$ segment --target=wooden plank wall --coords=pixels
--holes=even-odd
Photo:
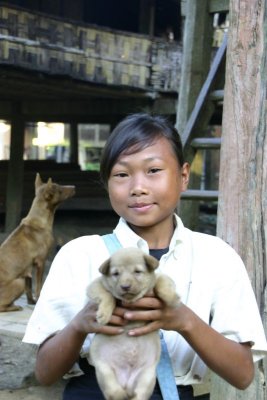
[[[1,64],[13,65],[36,70],[51,74],[59,74],[87,81],[111,85],[123,85],[141,88],[151,87],[156,89],[178,91],[182,51],[181,46],[175,42],[169,42],[164,39],[114,30],[85,24],[77,24],[61,19],[8,6],[0,6],[0,60]]]

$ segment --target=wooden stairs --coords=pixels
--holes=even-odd
[[[202,128],[208,125],[214,111],[218,104],[222,105],[223,99],[223,88],[216,89],[217,85],[223,86],[225,80],[221,78],[224,77],[225,63],[227,43],[227,35],[225,35],[223,41],[214,58],[209,72],[200,92],[190,116],[186,124],[182,137],[183,147],[184,147],[185,159],[191,164],[199,150],[220,150],[221,138],[202,136],[208,131]],[[182,199],[195,200],[214,201],[218,200],[218,190],[209,190],[198,188],[200,189],[189,189],[182,195]],[[199,125],[199,121],[202,115],[205,115],[205,122],[201,121],[202,129]]]

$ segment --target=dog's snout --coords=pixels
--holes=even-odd
[[[126,285],[121,285],[121,289],[124,291],[129,291],[131,287],[131,285],[129,284],[124,284]]]

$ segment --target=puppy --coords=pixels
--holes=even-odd
[[[100,334],[95,335],[91,344],[89,352],[89,362],[95,366],[97,380],[106,400],[146,400],[150,398],[156,382],[156,369],[160,356],[161,347],[159,335],[157,331],[138,337],[130,337],[127,332],[134,327],[145,325],[143,321],[137,322],[129,322],[124,328],[122,335],[111,336]],[[158,260],[151,256],[144,253],[139,248],[124,248],[119,250],[100,266],[99,270],[103,275],[91,283],[87,289],[87,296],[98,305],[96,317],[98,323],[104,325],[108,323],[116,306],[116,299],[132,303],[144,296],[149,291],[154,290],[155,295],[168,305],[174,307],[178,305],[180,300],[176,292],[174,282],[166,275],[156,275],[155,271],[159,264]]]
[[[53,235],[52,231],[55,211],[58,205],[75,194],[75,186],[64,186],[53,183],[51,177],[46,183],[42,182],[40,175],[38,173],[35,180],[35,196],[28,214],[22,220],[20,224],[7,238],[0,247],[0,312],[9,311],[16,311],[22,308],[12,303],[22,295],[25,289],[29,305],[36,303],[32,293],[32,269],[36,274],[36,298],[38,298],[41,288],[45,262],[53,242]]]

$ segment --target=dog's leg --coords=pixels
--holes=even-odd
[[[113,296],[108,292],[107,291],[107,295],[102,300],[99,304],[96,316],[98,324],[104,325],[108,323],[109,322],[116,305],[116,302]]]
[[[118,382],[115,374],[113,369],[108,365],[104,362],[98,361],[95,365],[96,374],[97,380],[101,389],[106,400],[125,400],[129,399],[127,392],[121,386]],[[146,399],[141,399],[144,400]]]
[[[42,286],[42,282],[45,265],[45,260],[40,258],[35,258],[33,265],[34,266],[35,276],[35,290],[36,300],[38,299],[41,291]]]
[[[176,291],[175,283],[174,282],[169,276],[162,274],[163,275],[158,275],[154,289],[155,293],[163,302],[172,307],[178,306],[180,302],[180,298]]]
[[[131,400],[148,400],[151,396],[153,392],[155,386],[156,380],[156,375],[155,366],[150,366],[152,367],[146,367],[140,374],[137,378],[136,381],[137,382],[135,390],[134,396],[131,397]]]
[[[32,277],[27,276],[25,279],[25,290],[27,299],[27,303],[30,304],[36,304],[36,300],[33,298],[32,285]]]
[[[92,284],[88,286],[87,290],[87,294],[89,298],[97,304],[98,304],[98,308],[96,316],[97,322],[103,325],[108,323],[112,315],[114,309],[116,305],[116,301],[110,292],[107,291],[103,285],[100,278],[92,282]]]
[[[25,279],[23,278],[19,278],[17,279],[12,281],[12,282],[5,286],[0,288],[0,312],[18,311],[23,309],[21,308],[23,307],[14,305],[13,302],[20,297],[23,293],[25,289]]]
[[[27,303],[30,304],[35,304],[39,297],[42,285],[42,281],[45,264],[45,262],[42,258],[36,257],[33,261],[33,268],[29,270],[29,271],[26,276],[26,287],[25,287],[27,299]],[[34,272],[35,276],[35,289],[33,292],[32,282],[33,282],[32,277],[32,272]],[[34,299],[33,293],[34,291],[35,293],[35,297]]]

